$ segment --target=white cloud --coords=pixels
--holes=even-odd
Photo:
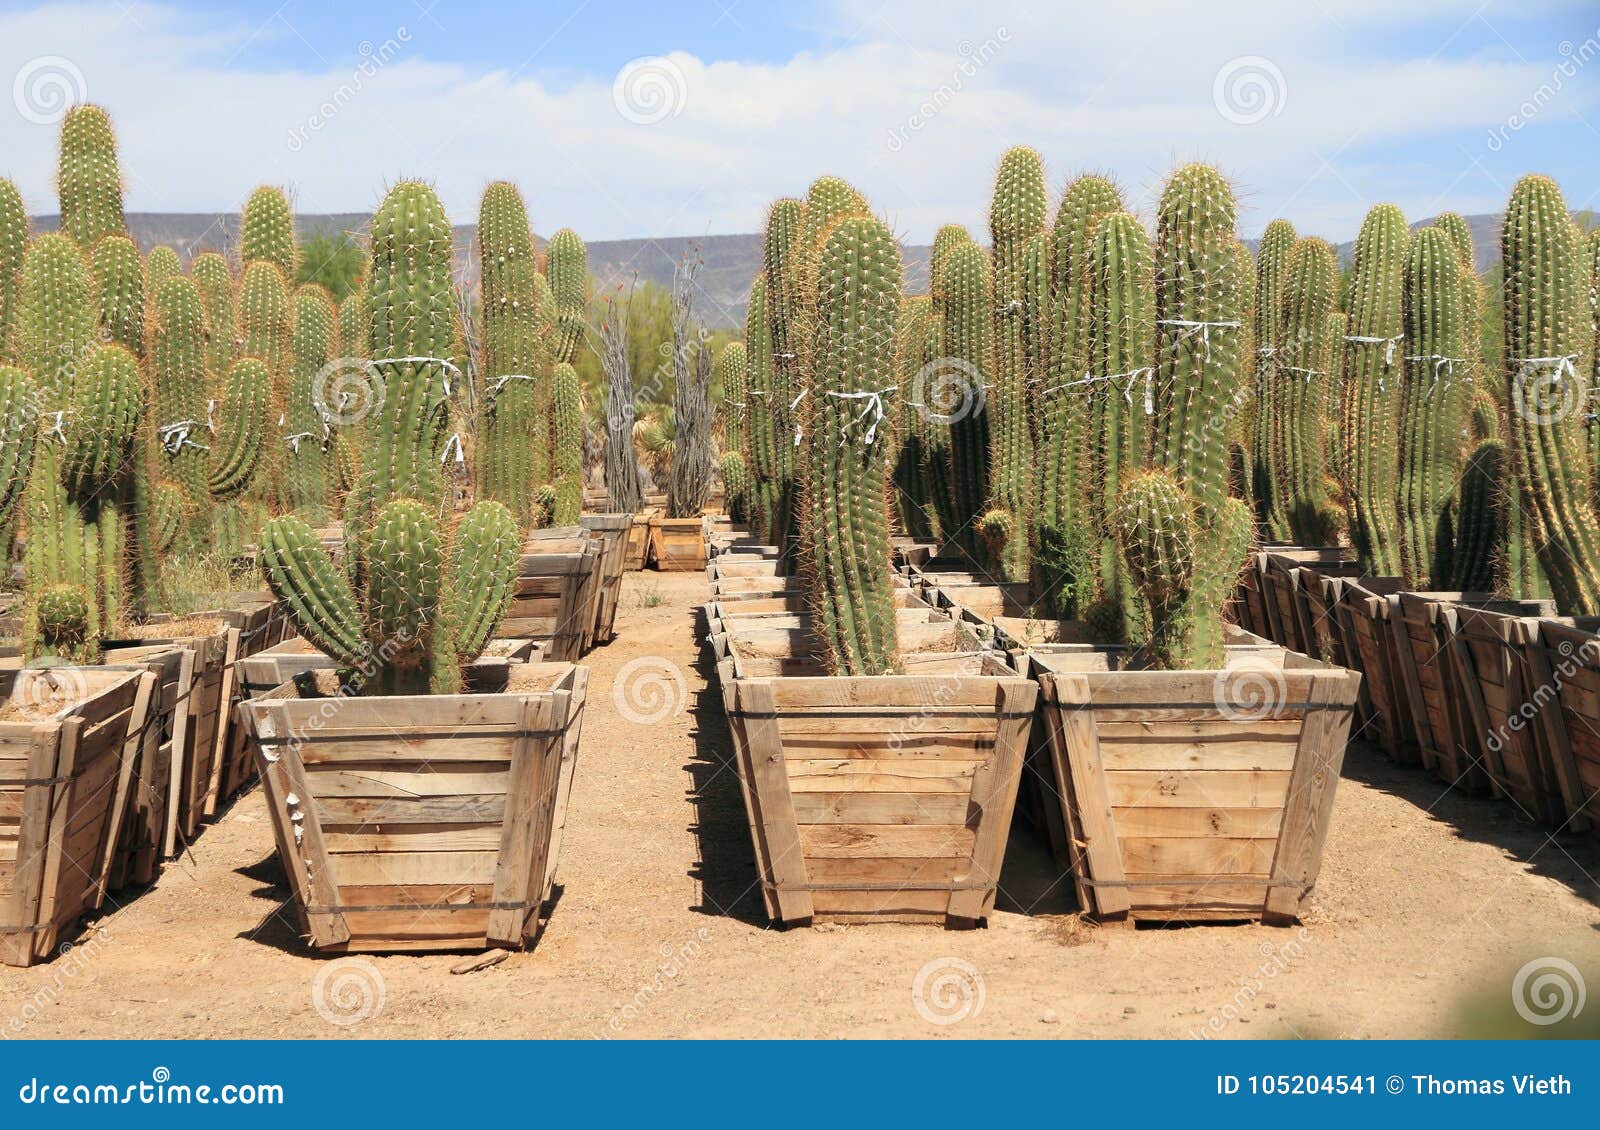
[[[42,55],[63,55],[81,72],[88,97],[110,108],[119,127],[130,209],[162,211],[231,210],[261,181],[291,185],[301,211],[368,211],[392,179],[419,175],[435,181],[454,219],[471,220],[483,183],[504,176],[520,181],[539,231],[570,225],[592,238],[755,230],[767,202],[828,171],[855,179],[906,235],[920,240],[951,218],[981,228],[992,166],[1005,146],[1025,141],[1044,152],[1056,185],[1084,167],[1116,173],[1135,203],[1148,205],[1173,162],[1196,157],[1215,161],[1238,177],[1252,211],[1243,226],[1251,231],[1284,204],[1304,229],[1350,234],[1367,202],[1386,197],[1418,209],[1453,185],[1457,207],[1495,207],[1502,192],[1463,158],[1457,168],[1405,167],[1393,159],[1408,140],[1478,133],[1516,108],[1560,60],[1555,44],[1527,62],[1455,57],[1443,41],[1477,5],[1435,0],[1396,16],[1392,2],[1341,0],[1334,15],[1296,14],[1265,0],[1230,5],[1224,18],[1209,4],[1107,4],[1076,16],[1053,4],[995,3],[949,11],[896,1],[840,5],[827,17],[840,45],[767,65],[672,54],[658,77],[677,112],[643,125],[618,112],[610,76],[557,80],[553,71],[479,73],[429,59],[426,26],[372,29],[370,75],[342,66],[265,70],[228,62],[246,46],[253,29],[205,22],[163,6],[64,6],[0,15],[0,80]],[[0,147],[34,211],[53,211],[54,131],[0,105]],[[1275,100],[1257,124],[1231,122],[1213,103],[1217,71],[1241,55],[1267,59],[1265,96]],[[1535,128],[1558,126],[1596,101],[1574,86]]]

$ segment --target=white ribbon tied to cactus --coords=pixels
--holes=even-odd
[[[898,391],[892,386],[879,390],[868,390],[849,393],[825,390],[827,396],[843,400],[866,400],[867,404],[862,411],[844,430],[858,425],[870,415],[873,419],[865,434],[864,443],[869,446],[874,442],[877,429],[885,417],[882,396]],[[840,446],[844,446],[848,437],[841,437]]]

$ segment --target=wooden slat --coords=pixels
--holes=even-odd
[[[1077,829],[1082,839],[1082,860],[1073,859],[1075,873],[1080,865],[1097,885],[1078,884],[1080,901],[1105,917],[1116,917],[1131,909],[1127,889],[1116,886],[1126,878],[1117,844],[1117,828],[1113,814],[1110,782],[1101,761],[1095,714],[1083,709],[1047,709],[1048,739],[1058,781],[1070,786],[1060,791],[1065,826]],[[1085,675],[1064,673],[1041,678],[1048,701],[1074,707],[1091,703],[1090,683]]]
[[[1158,772],[1117,771],[1105,774],[1105,792],[1113,807],[1281,808],[1286,798],[1291,772],[1220,771]]]
[[[458,885],[494,883],[499,851],[481,852],[393,852],[382,854],[344,854],[332,858],[333,873],[341,889],[346,885],[369,887],[395,885],[453,884]]]
[[[1251,875],[1265,876],[1271,868],[1276,839],[1205,837],[1141,837],[1122,834],[1120,843],[1124,868],[1130,876],[1185,874],[1203,879],[1212,876]]]
[[[1349,710],[1320,709],[1308,713],[1288,791],[1283,818],[1283,831],[1270,869],[1275,885],[1267,894],[1266,911],[1271,918],[1290,920],[1298,918],[1302,901],[1313,888],[1318,872],[1343,759],[1350,720]],[[1358,675],[1345,678],[1327,677],[1312,688],[1313,702],[1352,706]]]
[[[807,885],[806,861],[802,851],[778,722],[773,682],[768,680],[738,682],[736,698],[744,739],[753,795],[759,798],[760,820],[767,858],[759,860],[774,891],[780,920],[789,922],[809,920],[813,914],[813,903]]]
[[[974,921],[987,916],[999,878],[1007,838],[1011,825],[1038,689],[1031,681],[1003,680],[996,684],[994,706],[998,721],[994,758],[980,764],[974,778],[971,802],[977,819],[969,881],[984,884],[983,889],[971,888],[950,893],[949,910],[950,919]],[[969,825],[975,816],[967,816]]]
[[[862,792],[794,792],[792,796],[797,821],[801,824],[958,824],[968,819],[969,797],[967,790],[946,793]]]
[[[1297,744],[1295,740],[1253,741],[1182,742],[1171,740],[1108,740],[1102,735],[1100,742],[1101,759],[1106,771],[1139,770],[1237,770],[1288,771],[1293,765]]]
[[[544,876],[542,842],[550,827],[544,821],[549,811],[543,791],[545,763],[552,755],[559,765],[560,736],[546,736],[566,720],[556,716],[557,704],[553,696],[543,695],[518,698],[521,734],[515,740],[507,792],[509,802],[504,823],[492,831],[492,842],[500,848],[494,883],[496,903],[513,904],[529,901],[537,883],[541,897]],[[510,906],[490,912],[487,935],[491,943],[521,945],[525,923],[538,907],[520,909]],[[539,866],[534,872],[535,855]],[[462,844],[463,849],[477,845]]]
[[[1195,808],[1137,806],[1112,809],[1122,836],[1186,838],[1190,837],[1253,838],[1277,839],[1283,811],[1273,807],[1237,808]]]
[[[323,764],[306,767],[306,777],[312,796],[320,798],[444,798],[490,794],[504,796],[510,763],[506,761],[501,763],[481,762],[448,762],[412,769],[392,769],[371,765],[336,766]]]
[[[971,857],[975,839],[974,829],[957,825],[934,825],[910,826],[853,824],[816,824],[798,826],[799,843],[805,858],[835,857],[859,858],[876,857],[918,857],[963,859]]]

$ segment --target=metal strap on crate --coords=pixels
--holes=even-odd
[[[353,913],[394,912],[427,912],[443,910],[526,910],[542,907],[544,899],[508,902],[472,902],[466,903],[421,905],[415,904],[369,905],[333,905],[329,906],[307,905],[304,910],[309,914],[326,915]]]
[[[996,885],[992,882],[932,882],[910,881],[826,883],[780,883],[762,878],[762,885],[769,890],[788,892],[832,892],[855,891],[908,892],[952,892],[970,890],[990,890]]]

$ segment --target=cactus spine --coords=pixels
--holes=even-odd
[[[63,118],[60,137],[58,176],[61,216],[61,231],[76,241],[85,252],[91,251],[104,236],[124,234],[122,187],[114,133],[108,114],[98,106],[84,104],[71,107]]]
[[[1526,563],[1527,546],[1534,547],[1561,613],[1571,615],[1600,613],[1600,526],[1590,505],[1593,487],[1581,416],[1588,402],[1588,327],[1584,319],[1584,288],[1579,237],[1557,185],[1546,177],[1531,175],[1518,180],[1507,208],[1503,227],[1505,367],[1513,464],[1520,494],[1521,546],[1513,545],[1510,554]]]
[[[483,497],[504,503],[523,529],[534,525],[534,488],[548,480],[548,465],[534,454],[545,447],[548,428],[540,412],[541,392],[549,360],[544,340],[546,316],[526,211],[519,191],[508,182],[497,182],[486,189],[481,202],[478,233],[482,273],[484,362],[483,419],[480,429],[479,456]]]
[[[819,243],[806,297],[816,316],[808,353],[814,360],[815,387],[806,405],[804,476],[807,512],[815,515],[816,541],[806,548],[814,556],[806,575],[817,614],[824,658],[831,672],[853,675],[880,675],[898,670],[896,619],[890,563],[890,530],[882,439],[863,421],[861,403],[894,385],[894,349],[902,282],[900,249],[891,231],[882,222],[862,215],[839,219]]]
[[[1402,301],[1410,236],[1400,209],[1386,203],[1370,210],[1358,235],[1348,301],[1351,323],[1342,349],[1341,468],[1351,505],[1349,527],[1364,570],[1375,576],[1398,576],[1401,565],[1394,518],[1400,471],[1399,413],[1403,371],[1403,336]]]
[[[373,419],[361,481],[362,504],[347,522],[347,553],[356,563],[349,576],[337,567],[305,521],[292,515],[272,519],[262,531],[262,556],[267,579],[302,635],[346,666],[357,669],[357,688],[364,694],[454,693],[460,686],[460,665],[480,654],[512,597],[521,538],[515,519],[503,505],[489,500],[474,505],[448,540],[439,525],[444,483],[438,460],[450,426],[450,403],[443,386],[443,365],[457,341],[448,220],[433,190],[417,182],[401,182],[389,191],[373,220],[370,303],[372,346],[386,379],[386,398]]]
[[[1401,484],[1398,528],[1402,576],[1413,589],[1439,589],[1450,583],[1453,571],[1450,559],[1454,538],[1450,526],[1450,506],[1460,472],[1461,414],[1466,364],[1459,254],[1446,232],[1431,227],[1416,234],[1412,241],[1405,274],[1404,309],[1406,352],[1400,461]]]
[[[553,485],[555,493],[550,522],[555,526],[574,526],[580,522],[583,496],[583,419],[580,382],[577,371],[569,362],[559,362],[554,366],[552,380],[553,436]]]

